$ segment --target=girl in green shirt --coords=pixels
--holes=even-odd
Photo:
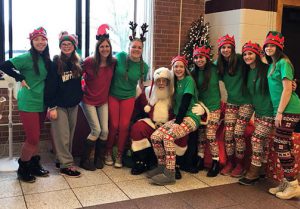
[[[0,67],[1,70],[21,83],[22,86],[18,92],[17,101],[18,99],[18,108],[21,122],[22,122],[26,138],[21,150],[21,155],[19,161],[18,159],[19,167],[17,173],[19,179],[25,182],[35,182],[35,176],[48,176],[49,172],[40,165],[40,157],[38,154],[37,156],[40,137],[40,132],[41,124],[43,124],[45,118],[44,93],[45,81],[47,74],[51,66],[51,62],[49,52],[48,42],[46,30],[42,27],[39,27],[32,32],[29,37],[31,46],[31,48],[28,52],[4,62]],[[19,73],[15,72],[15,68]]]
[[[244,63],[244,67],[247,73],[247,86],[249,93],[251,97],[251,103],[253,106],[255,113],[255,119],[254,123],[255,127],[255,130],[251,138],[252,150],[251,163],[250,167],[245,176],[239,180],[239,183],[246,185],[251,185],[258,181],[260,176],[261,171],[264,171],[266,163],[267,163],[269,139],[270,134],[273,128],[273,108],[269,92],[268,85],[267,77],[268,65],[261,61],[262,50],[260,46],[256,43],[252,43],[249,40],[242,48],[242,52]]]
[[[129,53],[121,52],[116,55],[117,62],[115,71],[111,83],[108,101],[109,123],[109,134],[106,148],[105,165],[114,165],[114,167],[119,168],[123,167],[122,160],[122,155],[128,138],[130,121],[134,107],[136,92],[136,88],[138,84],[141,88],[148,72],[148,65],[143,60],[142,55],[145,38],[144,36],[147,31],[148,26],[146,23],[142,25],[142,30],[143,32],[139,38],[135,37],[135,29],[137,25],[131,22],[130,21],[131,28],[133,32],[131,37],[130,35]],[[117,141],[118,152],[114,163],[111,155],[113,146],[116,141]],[[116,139],[117,135],[119,139]]]
[[[244,172],[244,157],[246,146],[244,136],[245,129],[253,113],[253,111],[248,91],[246,87],[246,72],[242,68],[243,61],[241,55],[235,53],[235,41],[233,36],[226,35],[218,39],[218,58],[217,62],[218,72],[221,80],[223,80],[227,91],[228,97],[226,106],[224,123],[225,125],[225,145],[227,158],[227,162],[225,166],[221,171],[221,175],[230,175],[233,177],[241,177]]]
[[[148,177],[151,178],[154,184],[160,185],[175,184],[175,167],[176,163],[175,140],[183,137],[196,130],[200,122],[198,116],[192,112],[192,108],[197,101],[197,91],[195,83],[193,79],[189,74],[187,67],[187,60],[182,56],[177,56],[171,61],[172,69],[175,75],[174,84],[175,82],[174,104],[173,111],[176,116],[174,120],[169,121],[155,131],[151,136],[151,140],[153,148],[158,160],[158,167],[148,172]]]
[[[193,52],[193,59],[195,64],[195,68],[193,69],[192,74],[196,83],[198,91],[199,101],[203,102],[208,109],[209,113],[208,121],[206,126],[200,126],[198,140],[199,140],[198,149],[198,161],[197,166],[199,170],[204,170],[204,162],[205,144],[208,140],[213,161],[210,169],[207,174],[208,177],[214,177],[218,175],[220,169],[219,160],[219,147],[216,138],[216,133],[219,126],[219,122],[221,113],[220,104],[221,100],[220,96],[219,81],[217,72],[217,68],[210,60],[210,53],[211,49],[206,46],[198,47],[196,46]]]
[[[295,160],[294,154],[292,153],[293,143],[292,135],[295,128],[300,119],[300,100],[296,93],[292,91],[292,82],[294,78],[294,68],[287,56],[283,53],[284,39],[281,33],[274,31],[270,31],[267,35],[264,45],[264,52],[265,50],[267,60],[270,65],[268,72],[268,84],[274,111],[275,121],[275,128],[276,126],[275,134],[273,138],[274,141],[273,146],[278,155],[279,160],[284,172],[284,178],[278,187],[269,189],[270,193],[275,195],[281,199],[288,199],[299,196],[300,198],[300,187],[297,178],[297,174],[294,170]]]

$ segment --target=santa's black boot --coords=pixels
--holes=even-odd
[[[134,164],[131,170],[131,174],[134,175],[139,175],[143,173],[148,170],[148,166],[147,163],[149,156],[148,149],[150,149],[151,148],[148,148],[141,150],[134,152],[133,151],[133,156]]]

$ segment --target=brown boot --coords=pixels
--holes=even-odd
[[[261,167],[260,166],[256,166],[252,164],[251,164],[249,169],[246,174],[245,177],[241,178],[239,181],[240,184],[245,185],[252,185],[259,180],[259,176]]]

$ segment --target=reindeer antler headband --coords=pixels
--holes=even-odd
[[[130,21],[129,23],[131,31],[132,31],[132,35],[129,36],[130,41],[132,41],[137,38],[136,35],[136,31],[137,23],[133,23],[133,21]],[[142,31],[141,35],[140,33],[140,38],[139,38],[143,43],[146,39],[145,35],[148,31],[147,29],[149,25],[148,25],[145,23],[143,23],[141,27]]]

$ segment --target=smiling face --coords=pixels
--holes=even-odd
[[[196,55],[195,57],[194,55],[194,62],[200,69],[204,69],[207,62],[207,58],[204,56],[200,55]]]
[[[231,44],[223,44],[225,45],[221,46],[220,51],[221,55],[226,59],[224,60],[229,60],[230,57],[232,53],[233,48]]]
[[[110,55],[111,51],[111,47],[107,40],[104,41],[100,44],[98,48],[99,52],[100,55],[102,59],[108,59],[106,58]]]
[[[46,48],[48,43],[47,39],[42,36],[38,36],[36,37],[32,40],[32,44],[35,49],[39,52],[42,53],[45,49]]]
[[[129,56],[131,60],[136,61],[140,61],[141,55],[142,57],[143,43],[139,40],[134,40],[130,43],[129,48]]]
[[[264,50],[265,50],[266,55],[271,56],[269,57],[275,56],[276,50],[276,45],[274,44],[268,44],[266,45]]]
[[[70,41],[63,41],[60,46],[61,48],[61,52],[67,56],[70,56],[73,52],[75,49],[75,48],[72,42]]]
[[[243,58],[246,64],[247,64],[248,66],[249,64],[252,69],[255,68],[256,64],[256,54],[254,52],[250,51],[245,51],[243,54]]]
[[[178,80],[182,80],[185,76],[185,67],[184,63],[180,61],[177,61],[173,64],[172,69],[173,71],[175,76],[176,76]]]

